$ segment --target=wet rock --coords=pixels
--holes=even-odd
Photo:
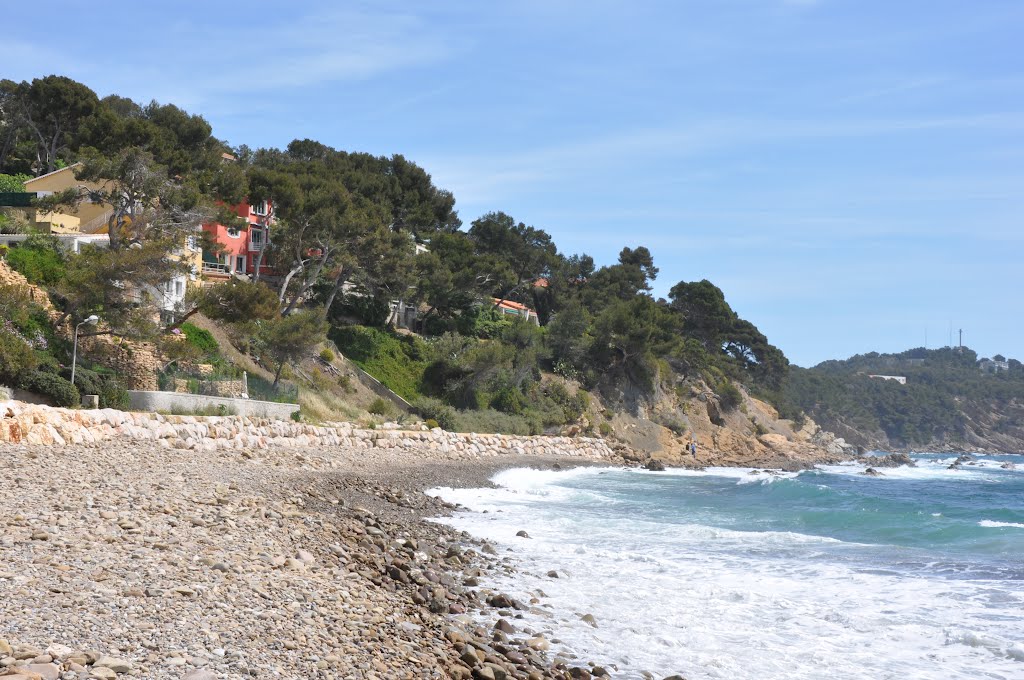
[[[868,467],[860,474],[865,476],[878,477],[885,476],[881,472],[871,467]]]
[[[893,453],[885,456],[877,456],[865,457],[858,460],[862,463],[868,464],[874,468],[893,468],[903,466],[916,467],[916,462],[908,455],[904,453]]]
[[[515,600],[507,595],[498,593],[488,596],[486,603],[490,606],[499,609],[508,609],[515,608]]]
[[[518,537],[527,538],[531,538],[525,530],[521,530],[516,533],[517,538]]]
[[[494,629],[502,632],[508,635],[511,635],[515,633],[515,629],[507,620],[503,619],[499,619],[494,625]]]
[[[653,471],[665,471],[665,465],[661,461],[652,459],[644,466],[646,470]]]

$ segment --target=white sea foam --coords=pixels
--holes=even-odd
[[[978,522],[979,526],[990,528],[1004,528],[1008,527],[1017,528],[1024,528],[1024,523],[1018,523],[989,520],[983,520]]]
[[[1016,614],[1024,603],[1013,583],[988,582],[985,592],[966,579],[940,581],[907,573],[862,570],[835,555],[876,548],[791,532],[736,531],[694,523],[663,523],[612,514],[598,516],[570,510],[600,502],[600,494],[568,488],[585,476],[624,473],[590,469],[564,472],[511,471],[494,478],[503,488],[476,490],[435,490],[443,497],[491,513],[460,513],[446,520],[458,528],[516,550],[519,573],[493,572],[487,584],[526,600],[543,590],[542,604],[551,606],[526,614],[524,625],[564,641],[552,651],[564,648],[584,660],[620,666],[616,677],[640,678],[643,670],[661,677],[677,672],[692,679],[766,680],[830,678],[836,680],[888,678],[929,679],[934,678],[1007,680],[1024,677],[1023,624]],[[749,470],[670,471],[680,477],[722,476],[742,480]],[[597,629],[581,623],[583,613],[596,617]],[[530,532],[530,541],[514,536],[521,528]],[[545,577],[552,568],[560,573],[558,580]],[[994,601],[1006,611],[992,610]]]
[[[868,478],[882,480],[888,479],[896,480],[968,479],[980,474],[980,470],[973,470],[969,468],[961,467],[954,469],[948,469],[948,463],[944,465],[934,461],[919,461],[915,467],[903,466],[892,468],[875,468],[882,476]],[[853,463],[845,463],[836,465],[819,465],[818,469],[829,474],[866,477],[863,473],[871,464]]]

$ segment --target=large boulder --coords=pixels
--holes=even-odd
[[[875,468],[893,468],[903,466],[916,467],[916,462],[908,455],[904,453],[894,453],[884,456],[863,457],[860,462],[870,465]]]

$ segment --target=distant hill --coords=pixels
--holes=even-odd
[[[783,390],[784,398],[810,415],[823,427],[860,446],[883,449],[956,450],[979,449],[1024,453],[1024,363],[999,356],[980,359],[970,348],[946,348],[931,350],[919,348],[896,354],[867,353],[844,360],[827,361],[809,369],[792,367]]]

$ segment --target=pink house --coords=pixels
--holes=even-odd
[[[269,241],[272,207],[267,201],[254,205],[243,203],[233,207],[233,212],[246,221],[246,226],[230,227],[217,223],[204,224],[202,228],[221,247],[219,255],[203,250],[202,272],[208,279],[224,279],[233,275],[242,276],[254,276],[258,265],[261,276],[273,276],[275,272],[266,259],[261,256]]]

